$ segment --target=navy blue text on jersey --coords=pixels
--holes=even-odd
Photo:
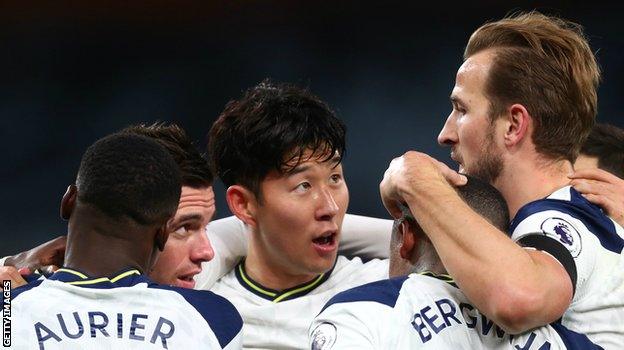
[[[116,337],[120,339],[125,338],[137,341],[148,341],[153,344],[160,344],[164,349],[168,349],[167,340],[174,335],[175,329],[174,323],[163,317],[158,317],[154,324],[155,317],[142,314],[133,314],[129,315],[118,313],[110,315],[100,311],[76,311],[71,313],[60,313],[56,315],[57,321],[52,324],[45,324],[41,322],[37,322],[33,325],[36,333],[40,350],[44,350],[46,344],[57,342],[68,342],[68,348],[73,339],[81,339],[84,343],[84,338]]]
[[[420,337],[422,343],[426,343],[449,327],[462,326],[476,332],[480,332],[484,336],[489,336],[501,338],[507,336],[513,349],[522,350],[538,349],[541,350],[550,349],[551,344],[547,341],[536,344],[536,334],[532,332],[521,344],[511,335],[507,335],[500,327],[496,325],[484,315],[483,315],[473,306],[467,303],[457,303],[449,299],[444,298],[435,301],[433,305],[428,305],[422,308],[412,316],[411,324]]]

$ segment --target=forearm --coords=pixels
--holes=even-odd
[[[508,331],[517,332],[554,321],[561,315],[567,306],[552,300],[558,300],[557,296],[552,294],[563,289],[553,285],[552,274],[561,272],[552,269],[553,261],[544,260],[552,258],[537,256],[519,246],[466,205],[450,186],[428,184],[429,188],[404,197],[420,225],[430,238],[447,270],[469,299],[485,314]]]

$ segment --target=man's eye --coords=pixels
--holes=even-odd
[[[303,182],[301,183],[295,187],[295,191],[298,192],[304,192],[311,188],[311,185],[307,182]]]
[[[332,174],[330,178],[333,183],[339,183],[342,179],[342,175],[338,174]]]
[[[186,234],[188,231],[188,227],[185,225],[180,227],[174,231],[177,234],[181,234],[179,235]]]

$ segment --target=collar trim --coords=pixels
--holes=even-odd
[[[244,288],[257,295],[274,303],[294,299],[306,295],[320,285],[330,277],[335,265],[335,262],[332,269],[316,277],[310,281],[304,283],[297,286],[280,291],[264,287],[247,275],[244,266],[244,259],[235,267],[235,275],[238,281]]]

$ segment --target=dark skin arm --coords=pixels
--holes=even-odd
[[[31,249],[6,258],[4,265],[7,266],[12,266],[18,269],[26,268],[30,271],[34,271],[41,268],[51,266],[54,270],[54,267],[62,266],[64,258],[67,237],[64,235],[51,240]]]

